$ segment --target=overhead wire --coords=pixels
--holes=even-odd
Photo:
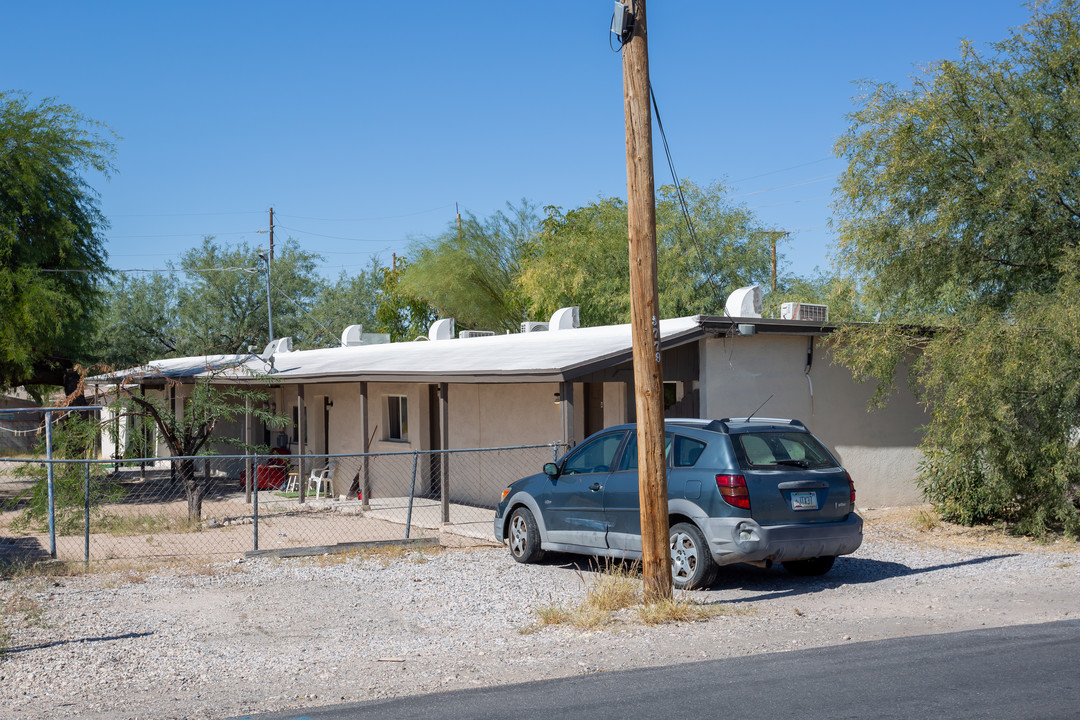
[[[653,88],[650,83],[649,92],[656,118],[657,124],[662,140],[667,161],[684,220],[685,220],[690,237],[698,253],[700,263],[706,279],[712,288],[715,296],[718,300],[722,300],[722,291],[716,282],[713,273],[706,262],[705,255],[692,221],[679,176],[676,171]],[[727,314],[725,306],[723,313]]]

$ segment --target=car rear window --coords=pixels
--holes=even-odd
[[[835,467],[836,462],[820,442],[809,433],[772,431],[744,433],[734,436],[742,461],[748,466],[758,468],[764,467],[779,468],[787,467],[806,468]]]

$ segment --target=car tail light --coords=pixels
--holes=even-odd
[[[854,484],[851,478],[849,473],[845,472],[846,477],[849,485],[850,491],[850,503],[853,508],[855,504],[856,498],[856,492]]]
[[[718,474],[716,477],[716,483],[720,493],[723,498],[728,504],[738,508],[750,510],[750,501],[745,478],[741,475],[734,475]]]

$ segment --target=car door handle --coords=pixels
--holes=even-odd
[[[594,482],[588,489],[592,491],[598,491],[602,489],[602,485],[598,482]]]

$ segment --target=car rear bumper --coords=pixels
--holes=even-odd
[[[850,554],[861,546],[863,519],[855,513],[850,513],[845,521],[832,523],[762,526],[748,518],[710,518],[705,520],[703,529],[706,534],[712,555],[717,564],[724,565],[742,562],[785,561]]]

